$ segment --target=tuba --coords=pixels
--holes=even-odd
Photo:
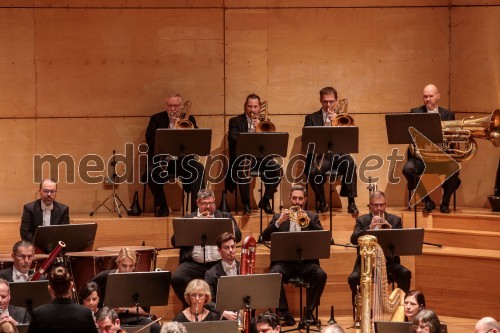
[[[252,236],[247,236],[244,240],[242,244],[241,254],[241,258],[240,275],[254,274],[255,268],[256,248],[257,244],[255,238]],[[239,330],[245,333],[250,333],[250,323],[251,309],[247,308],[238,312],[238,326]]]
[[[296,205],[289,208],[289,218],[291,222],[295,222],[302,228],[307,228],[310,222],[310,219],[307,214],[300,206]]]
[[[276,128],[274,124],[270,121],[269,122],[268,113],[268,106],[267,108],[268,102],[264,100],[261,104],[260,111],[258,115],[254,113],[252,114],[252,118],[258,118],[260,122],[259,123],[256,127],[255,131],[258,132],[276,132]]]
[[[194,127],[193,123],[189,120],[189,118],[191,107],[191,101],[189,100],[182,105],[181,110],[179,117],[179,118],[174,125],[175,129],[193,129]]]
[[[348,114],[347,115],[348,103],[348,99],[346,98],[344,99],[339,100],[336,106],[331,112],[335,113],[335,116],[331,123],[331,126],[353,126],[355,125],[354,118]]]
[[[356,298],[358,302],[355,306],[360,313],[361,320],[361,333],[368,333],[372,332],[372,323],[371,318],[372,312],[374,321],[383,321],[384,314],[391,314],[390,321],[404,321],[404,291],[398,288],[394,289],[390,296],[388,294],[386,263],[385,257],[376,237],[371,235],[360,236],[358,240],[361,263],[360,296]]]
[[[441,148],[452,158],[458,162],[466,161],[472,159],[477,154],[477,144],[473,138],[478,138],[490,140],[495,147],[500,147],[500,109],[495,109],[490,116],[476,119],[471,117],[460,120],[442,121],[443,144]],[[443,158],[443,154],[441,150],[433,146],[432,148],[425,148],[417,149],[416,153],[412,144],[409,148],[411,153],[419,158],[429,162],[443,162],[448,160]]]

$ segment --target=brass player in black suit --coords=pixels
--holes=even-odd
[[[270,273],[280,273],[284,281],[294,277],[301,276],[303,280],[309,284],[307,299],[308,300],[306,316],[310,319],[314,318],[312,313],[315,307],[319,305],[321,296],[327,281],[327,275],[320,266],[319,260],[306,260],[302,262],[302,273],[301,275],[299,261],[281,262],[271,262],[270,269]],[[274,215],[268,226],[263,232],[263,240],[270,241],[272,233],[277,232],[323,230],[321,223],[317,214],[309,212],[306,212],[311,221],[307,227],[302,228],[295,222],[291,222],[289,218],[289,210],[285,209],[280,213]],[[307,200],[307,194],[303,185],[293,185],[290,190],[290,198],[292,206],[300,206],[301,210]],[[284,321],[284,325],[291,326],[295,324],[295,320],[290,313],[285,292],[282,283],[281,288],[279,309]]]
[[[329,170],[337,170],[338,174],[342,176],[340,196],[348,197],[348,205],[347,209],[350,214],[357,215],[359,211],[355,203],[355,198],[357,195],[357,175],[355,162],[351,155],[345,154],[325,155],[323,160],[319,154],[315,159],[311,153],[307,157],[306,166],[304,172],[308,177],[308,182],[316,196],[316,210],[321,213],[327,211],[326,199],[324,189],[324,184],[326,180],[325,173]],[[329,111],[335,108],[338,102],[337,95],[337,91],[332,87],[326,87],[320,90],[320,100],[322,107],[320,110],[306,116],[304,126],[331,126],[335,113]]]
[[[202,188],[204,188],[204,168],[202,164],[194,160],[194,158],[189,156],[178,160],[174,156],[163,160],[160,155],[155,157],[155,137],[157,129],[168,128],[173,128],[181,113],[182,103],[181,95],[175,94],[166,97],[166,102],[167,110],[158,113],[151,116],[146,132],[146,141],[148,145],[148,185],[154,196],[155,208],[155,216],[168,216],[169,212],[163,186],[167,181],[167,175],[175,174],[180,178],[183,184],[183,190],[187,193],[191,193],[191,209],[193,212],[196,208],[196,199],[195,194]],[[194,117],[190,115],[188,120],[193,124],[194,128],[198,128]],[[166,173],[163,169],[166,168]]]
[[[367,230],[371,230],[380,229],[384,221],[390,224],[392,229],[399,229],[403,228],[401,218],[395,215],[387,213],[385,210],[387,204],[385,194],[380,191],[371,192],[369,207],[371,213],[360,216],[356,219],[355,227],[350,240],[352,244],[357,245],[359,237],[365,235]],[[406,293],[409,292],[411,280],[411,271],[401,265],[399,256],[396,256],[392,262],[391,257],[386,257],[386,266],[388,275],[394,272],[395,276],[394,278],[400,288]],[[353,271],[348,278],[348,282],[350,286],[352,294],[352,301],[354,306],[354,300],[360,280],[361,259],[358,250],[358,254]],[[392,281],[392,276],[387,279]],[[383,218],[379,217],[383,214]]]
[[[411,109],[410,113],[439,113],[442,121],[455,120],[455,116],[453,112],[450,111],[438,106],[440,95],[436,85],[430,84],[423,89],[423,97],[424,105]],[[423,173],[425,166],[421,159],[412,155],[408,150],[408,158],[403,168],[403,173],[407,181],[409,191],[413,191],[416,187],[420,178],[419,176]],[[450,213],[449,204],[453,192],[459,187],[461,182],[458,176],[460,172],[456,172],[442,184],[443,192],[442,200],[440,206],[440,211],[443,213]],[[422,201],[425,203],[424,212],[430,212],[435,209],[436,205],[427,195]]]
[[[237,158],[236,153],[236,146],[239,133],[248,132],[254,132],[260,121],[257,117],[251,115],[259,115],[261,107],[261,101],[259,96],[255,94],[250,94],[246,99],[244,106],[244,113],[229,120],[229,125],[228,140],[229,146],[230,168],[228,176],[226,178],[226,188],[232,192],[235,188],[235,183],[239,185],[241,200],[243,207],[244,214],[251,214],[250,201],[250,179],[244,175],[245,169],[248,171],[259,168],[262,180],[265,185],[265,191],[261,202],[257,206],[262,209],[268,214],[274,214],[270,204],[270,201],[276,191],[281,179],[281,168],[272,157],[245,159],[242,156]],[[252,161],[249,169],[244,167],[244,162]]]
[[[0,279],[0,323],[5,321],[9,321],[16,325],[29,323],[30,317],[26,309],[26,308],[10,305],[10,297],[11,299],[10,291],[9,282],[4,279]]]
[[[179,265],[173,273],[171,284],[174,292],[186,308],[188,305],[185,300],[184,293],[189,282],[194,279],[204,279],[207,270],[208,270],[219,262],[221,258],[216,246],[205,246],[205,253],[200,246],[196,246],[180,247],[179,256]],[[197,203],[198,207],[197,211],[187,216],[189,218],[206,217],[221,218],[230,218],[233,224],[236,242],[240,242],[242,234],[234,218],[231,214],[215,209],[215,196],[213,190],[205,189],[198,192],[197,199]],[[171,239],[172,245],[175,246],[175,234]]]
[[[39,191],[40,199],[24,205],[20,228],[21,239],[26,240],[33,243],[35,231],[38,226],[47,225],[54,225],[69,224],[69,207],[61,203],[55,201],[57,194],[57,185],[53,180],[45,179],[40,184]]]

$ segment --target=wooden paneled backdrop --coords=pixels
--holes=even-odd
[[[135,182],[118,186],[118,193],[128,206],[135,190],[142,190],[136,168],[142,164],[137,148],[144,141],[145,128],[151,115],[164,109],[164,96],[175,91],[193,102],[192,114],[196,116],[199,126],[213,128],[212,154],[227,153],[227,127],[229,117],[242,113],[244,98],[252,92],[269,101],[270,117],[279,130],[290,132],[289,157],[300,152],[300,137],[305,115],[320,108],[318,92],[323,86],[335,86],[341,98],[349,97],[349,108],[360,129],[360,151],[354,155],[359,165],[370,154],[386,156],[396,147],[403,156],[406,146],[388,146],[384,120],[384,114],[408,111],[422,104],[421,91],[426,84],[434,82],[441,90],[441,105],[454,111],[458,119],[469,116],[484,117],[500,106],[500,1],[430,0],[395,1],[271,0],[183,0],[60,0],[14,1],[0,0],[0,180],[3,193],[0,203],[0,214],[20,214],[23,204],[35,198],[34,154],[70,155],[76,166],[74,183],[68,183],[65,175],[68,168],[62,165],[58,200],[70,205],[72,212],[89,212],[112,191],[103,184],[86,184],[78,175],[78,164],[85,155],[94,154],[107,161],[114,150],[125,155],[125,143],[133,143]],[[485,140],[480,140],[478,157],[462,164],[462,185],[457,194],[458,206],[488,207],[487,196],[492,193],[500,151]],[[386,191],[392,205],[404,205],[407,198],[405,179],[398,184],[388,184],[388,172],[402,178],[402,161],[391,171],[387,162],[379,170],[365,172],[364,176],[380,177],[379,188]],[[169,202],[178,210],[178,190],[169,185]],[[367,203],[366,184],[359,181],[359,206]],[[282,192],[285,203],[289,186],[285,181]],[[222,184],[214,187],[220,193]]]

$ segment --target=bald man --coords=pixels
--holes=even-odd
[[[423,92],[423,99],[424,105],[410,110],[411,113],[437,113],[440,115],[441,121],[455,120],[455,116],[453,112],[438,106],[440,95],[438,89],[435,85],[431,84],[425,86]],[[407,161],[403,168],[403,173],[407,180],[408,190],[413,191],[417,185],[421,175],[425,168],[423,161],[419,158],[411,154],[408,149],[408,156]],[[450,213],[449,204],[451,196],[455,190],[459,187],[461,182],[458,176],[459,172],[456,172],[442,184],[443,194],[440,206],[440,211],[443,213]],[[434,210],[436,207],[435,203],[427,196],[423,199],[424,205],[424,212],[428,213]]]
[[[475,326],[474,333],[487,333],[485,332],[492,333],[500,333],[500,325],[494,318],[490,317],[483,317],[477,322]]]

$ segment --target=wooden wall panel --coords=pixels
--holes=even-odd
[[[451,50],[453,57],[450,62],[450,84],[452,95],[452,110],[464,112],[485,112],[489,113],[500,106],[500,57],[500,44],[498,34],[500,30],[500,7],[451,8]]]
[[[222,11],[209,9],[187,10],[107,9],[83,10],[79,9],[63,10],[36,10],[37,47],[36,51],[38,82],[38,114],[45,117],[98,116],[126,116],[145,115],[145,110],[163,107],[164,95],[173,92],[178,92],[192,98],[198,114],[222,114],[223,66]]]

